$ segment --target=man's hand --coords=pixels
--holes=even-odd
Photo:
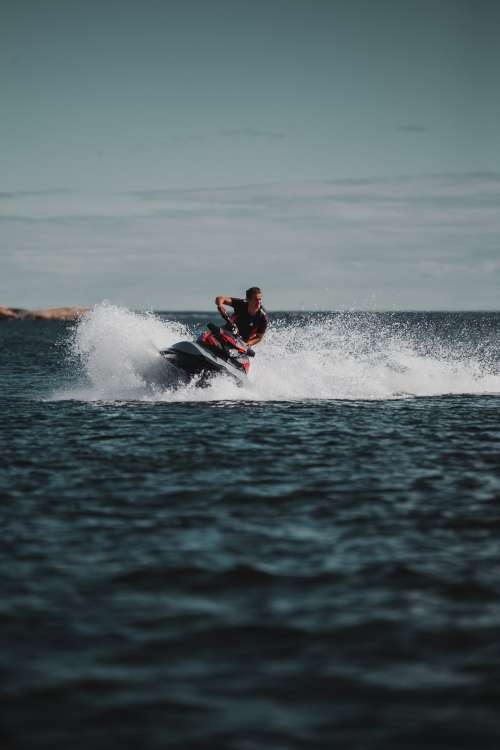
[[[252,347],[257,344],[262,340],[263,336],[255,334],[246,342],[248,346]]]
[[[221,315],[225,320],[229,322],[229,315],[223,304],[227,304],[232,305],[232,298],[220,295],[215,298],[215,303]]]

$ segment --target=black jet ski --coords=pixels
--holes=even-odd
[[[229,375],[241,385],[246,381],[250,365],[249,358],[254,356],[254,352],[242,339],[236,326],[229,321],[224,327],[220,327],[213,323],[207,323],[207,330],[194,341],[182,341],[165,350],[159,352],[176,371],[183,381],[189,381],[194,376],[200,376],[198,383],[205,386],[213,375],[222,374]]]

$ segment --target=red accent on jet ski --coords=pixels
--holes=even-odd
[[[240,343],[239,343],[237,339],[229,335],[224,329],[220,329],[220,333],[222,338],[235,348],[241,353],[245,353],[247,349],[246,347],[242,347]]]
[[[195,342],[179,342],[168,349],[160,352],[172,365],[189,376],[194,375],[202,375],[198,384],[203,385],[207,383],[207,379],[214,373],[222,372],[233,376],[241,383],[241,375],[245,379],[250,367],[249,357],[255,356],[253,350],[247,346],[237,333],[209,322],[206,331],[201,334]],[[208,353],[205,357],[203,349]]]
[[[205,331],[199,338],[200,343],[204,344],[210,347],[222,349],[222,345],[221,344],[210,331]]]

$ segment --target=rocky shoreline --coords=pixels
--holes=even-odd
[[[73,320],[86,313],[90,309],[87,307],[80,307],[76,306],[68,307],[60,307],[31,310],[0,305],[0,321],[5,320]]]

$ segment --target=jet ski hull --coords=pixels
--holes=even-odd
[[[243,384],[247,378],[246,372],[233,364],[228,360],[224,360],[214,354],[206,347],[196,342],[182,341],[159,353],[165,358],[169,364],[177,370],[182,378],[188,381],[195,376],[200,376],[199,384],[204,385],[215,375],[220,374],[228,375],[238,383]]]

